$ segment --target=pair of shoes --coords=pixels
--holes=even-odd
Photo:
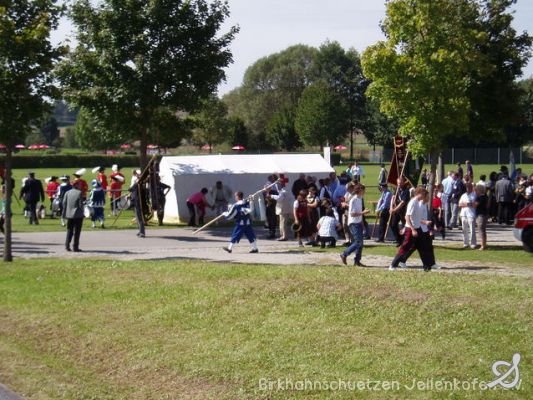
[[[232,253],[232,249],[231,249],[228,247],[223,247],[222,249],[229,253]]]
[[[388,269],[390,271],[396,271],[397,269],[397,267],[395,267],[392,265],[390,265]]]
[[[70,251],[69,252],[73,250],[69,247],[71,246],[67,246],[66,249],[66,251]]]
[[[144,238],[145,236],[145,234],[143,233],[137,233],[137,236],[141,238]]]
[[[431,268],[430,266],[430,269],[434,269],[438,270],[442,269],[442,266],[438,264],[434,264]]]
[[[334,244],[331,244],[327,245],[327,248],[336,248],[336,245]]]
[[[103,229],[105,229],[105,226],[102,222],[101,227]]]
[[[483,251],[487,249],[487,247],[486,246],[482,246],[478,249],[481,251]]]
[[[92,228],[95,228],[96,226],[94,222],[92,224]]]
[[[351,244],[349,241],[347,241],[343,243],[342,246],[347,247]]]
[[[366,267],[366,265],[365,265],[359,261],[354,261],[354,266],[362,267]]]
[[[470,248],[472,249],[476,249],[479,247],[476,245],[471,245]]]
[[[464,244],[462,248],[465,249],[469,248],[470,247],[466,244]]]
[[[259,252],[258,249],[253,249],[248,252],[250,253],[258,253]]]
[[[430,272],[432,268],[433,267],[428,267],[424,266],[424,272]]]
[[[408,267],[406,263],[404,262],[400,262],[399,265],[400,268],[403,269],[408,269]]]
[[[74,247],[73,252],[81,252],[83,251],[79,248],[75,248]]]
[[[341,260],[344,265],[347,265],[347,258],[344,254],[340,254],[340,256]]]
[[[289,239],[283,238],[278,238],[277,241],[286,241]]]

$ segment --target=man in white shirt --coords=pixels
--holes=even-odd
[[[443,190],[441,199],[444,216],[444,225],[446,229],[450,227],[451,211],[450,202],[450,198],[454,181],[453,176],[454,172],[449,170],[447,178],[443,179],[441,183],[443,186]]]
[[[462,223],[463,237],[464,243],[463,248],[467,248],[470,246],[473,250],[477,247],[475,223],[477,202],[476,201],[476,195],[473,189],[472,183],[468,182],[466,185],[466,191],[459,199],[460,214]]]
[[[280,180],[279,187],[279,194],[268,194],[267,196],[271,198],[276,201],[276,213],[279,217],[280,239],[279,237],[278,241],[287,241],[289,233],[290,225],[290,217],[293,211],[293,207],[294,199],[291,192],[287,191],[286,186],[286,180]]]
[[[364,266],[361,262],[363,243],[364,239],[363,234],[363,216],[369,213],[368,209],[363,210],[362,203],[365,191],[365,185],[357,185],[355,188],[355,195],[350,199],[348,214],[348,226],[352,236],[353,240],[349,247],[343,252],[340,255],[341,260],[344,265],[347,265],[346,259],[351,253],[355,252],[354,265],[363,267]]]

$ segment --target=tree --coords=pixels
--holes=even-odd
[[[350,137],[350,158],[353,159],[353,151],[354,135],[356,128],[362,129],[370,143],[372,136],[372,132],[368,129],[371,116],[367,107],[365,92],[370,81],[364,77],[362,70],[360,57],[356,50],[352,49],[345,51],[338,42],[327,42],[320,46],[316,59],[316,69],[318,76],[317,78],[325,80],[328,84],[343,100],[347,107],[347,114]]]
[[[55,5],[55,1],[49,0],[32,1],[26,0],[5,0],[0,2],[0,88],[0,140],[6,147],[4,180],[6,185],[5,202],[5,222],[4,261],[12,261],[11,199],[13,190],[11,179],[12,161],[12,152],[17,142],[23,141],[26,135],[50,109],[50,105],[44,99],[56,97],[57,93],[51,72],[55,62],[64,54],[65,48],[50,44],[50,32],[57,27],[62,8]]]
[[[227,142],[232,145],[239,144],[245,147],[248,147],[249,141],[249,132],[243,120],[238,117],[228,117],[228,129]]]
[[[232,26],[226,34],[217,35],[229,13],[228,3],[219,0],[157,1],[132,0],[125,2],[103,0],[93,7],[89,0],[75,0],[71,10],[71,17],[77,28],[77,47],[59,68],[58,75],[64,87],[66,99],[75,106],[84,107],[99,119],[109,132],[140,141],[141,165],[146,165],[146,145],[161,132],[162,125],[168,126],[172,119],[179,123],[178,110],[190,111],[198,106],[199,100],[215,92],[218,84],[225,76],[223,69],[233,60],[228,47],[239,29]]]
[[[59,132],[57,120],[53,117],[49,117],[49,118],[41,128],[41,132],[44,137],[46,144],[51,145],[53,145],[54,141],[59,137],[60,132]]]
[[[84,107],[81,107],[78,114],[75,126],[75,133],[76,143],[83,148],[90,151],[99,150],[103,150],[111,148],[115,148],[122,143],[123,143],[125,138],[115,134],[107,129],[103,121],[102,121],[96,116],[92,114],[90,110]]]
[[[347,107],[341,98],[323,81],[319,81],[311,85],[304,91],[300,99],[296,115],[295,124],[296,130],[304,143],[311,146],[330,144],[341,141],[347,134],[349,127],[347,123]]]
[[[199,112],[190,117],[193,122],[193,124],[196,128],[193,134],[193,139],[198,145],[207,144],[209,145],[209,152],[211,153],[213,146],[224,142],[227,138],[229,127],[229,123],[227,117],[227,108],[224,103],[215,96],[212,96],[207,99],[203,100]]]
[[[293,151],[302,145],[295,127],[295,111],[286,109],[278,111],[274,114],[268,123],[267,128],[267,137],[270,143],[271,143],[278,148],[289,151]]]

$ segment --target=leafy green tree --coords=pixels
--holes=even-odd
[[[146,165],[146,145],[155,139],[173,118],[178,122],[177,110],[190,111],[197,107],[199,100],[215,92],[218,84],[225,76],[223,69],[233,60],[228,47],[239,29],[232,26],[226,34],[217,35],[230,12],[227,3],[219,0],[161,1],[128,0],[122,1],[104,0],[93,6],[89,0],[75,0],[71,9],[71,17],[77,29],[78,46],[59,68],[58,75],[64,87],[66,99],[75,106],[84,107],[99,118],[109,132],[140,141],[141,164]]]
[[[0,142],[6,145],[5,167],[4,178],[6,185],[5,218],[4,261],[12,261],[11,212],[11,198],[13,190],[11,181],[12,153],[15,145],[21,142],[34,126],[38,126],[43,116],[52,107],[43,99],[49,99],[58,95],[51,72],[55,63],[66,51],[62,46],[53,46],[50,42],[50,32],[57,27],[62,8],[58,6],[51,0],[32,1],[28,0],[2,0],[0,5]]]
[[[350,137],[350,158],[353,159],[353,148],[355,129],[361,129],[370,142],[373,134],[371,129],[366,129],[372,127],[370,123],[372,118],[367,107],[365,92],[370,81],[364,77],[362,70],[360,57],[357,51],[353,49],[347,51],[342,48],[338,42],[327,42],[320,46],[316,59],[316,71],[319,79],[325,80],[328,84],[343,100],[347,107],[347,114]]]
[[[328,84],[323,81],[319,81],[306,88],[300,99],[296,115],[295,124],[296,130],[304,143],[310,146],[322,146],[326,144],[333,144],[342,141],[348,132],[349,128],[347,115],[348,110],[343,100]]]
[[[249,132],[243,120],[238,117],[228,117],[228,133],[226,142],[233,145],[239,144],[245,147],[248,147],[249,141]]]
[[[84,107],[81,107],[78,114],[75,126],[75,135],[77,144],[82,148],[90,151],[99,150],[103,150],[117,147],[124,142],[125,138],[115,134],[107,129],[104,122],[96,116],[92,114],[90,110]]]
[[[27,135],[25,139],[25,145],[27,146],[39,144],[44,144],[46,141],[46,139],[42,133],[37,131],[33,131],[33,132]]]
[[[227,118],[227,107],[222,101],[215,96],[211,96],[209,99],[203,100],[200,108],[198,112],[190,117],[193,122],[193,124],[196,128],[193,132],[193,140],[197,145],[208,144],[210,148],[209,150],[210,154],[213,146],[222,143],[227,139],[229,128],[229,122]]]
[[[55,140],[59,137],[60,132],[59,132],[57,120],[52,116],[45,123],[41,128],[41,132],[45,139],[43,143],[45,142],[46,144],[51,145],[53,144]]]
[[[268,141],[278,148],[287,150],[288,151],[294,151],[302,144],[295,128],[295,112],[291,110],[280,110],[274,114],[268,123],[267,128],[267,135]]]

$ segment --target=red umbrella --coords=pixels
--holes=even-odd
[[[0,144],[0,149],[5,149],[6,147],[6,145],[2,144]]]
[[[31,145],[27,148],[31,150],[39,149],[39,145],[37,145],[33,144],[35,145]]]
[[[347,148],[346,146],[341,144],[342,145],[337,145],[333,148],[336,150],[346,150]]]
[[[206,144],[202,146],[201,149],[202,150],[211,150],[212,148],[213,147],[208,144]]]
[[[38,148],[41,149],[48,149],[49,147],[49,146],[45,144],[38,145]]]
[[[127,149],[131,148],[131,145],[129,144],[123,144],[119,147],[122,149]]]
[[[148,149],[158,149],[159,147],[159,145],[149,144],[147,146]]]
[[[21,144],[18,144],[14,147],[17,149],[24,149],[26,148],[25,145]]]
[[[236,145],[232,147],[232,150],[242,151],[245,150],[245,147],[241,145]]]

